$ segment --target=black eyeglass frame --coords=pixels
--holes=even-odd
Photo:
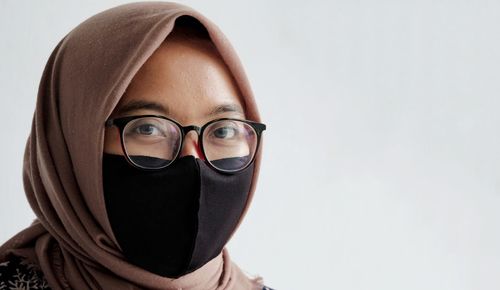
[[[120,142],[127,161],[133,166],[139,169],[149,171],[155,171],[163,169],[174,163],[177,159],[182,149],[185,137],[189,131],[194,130],[198,135],[198,143],[202,153],[209,166],[215,170],[224,173],[237,173],[247,168],[254,161],[260,146],[261,136],[263,131],[266,130],[266,124],[248,120],[244,120],[236,118],[220,118],[212,120],[201,126],[201,127],[193,125],[183,126],[178,122],[170,118],[160,115],[147,114],[149,115],[138,115],[107,119],[104,127],[110,127],[114,125],[118,127],[120,135]],[[146,117],[154,117],[167,120],[175,124],[180,129],[181,137],[180,145],[172,161],[166,165],[158,168],[148,168],[135,164],[129,157],[124,144],[124,129],[128,123],[136,119],[137,119]],[[257,136],[257,142],[254,154],[253,153],[252,160],[244,167],[237,170],[224,170],[216,167],[209,161],[205,153],[203,142],[203,134],[205,129],[210,125],[216,122],[225,120],[229,120],[242,122],[250,125],[253,129]]]

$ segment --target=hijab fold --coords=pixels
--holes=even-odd
[[[39,265],[52,289],[262,289],[262,278],[249,278],[231,260],[226,248],[216,257],[197,270],[176,279],[161,277],[131,264],[126,261],[114,236],[108,220],[103,196],[102,175],[102,160],[105,123],[138,70],[169,35],[180,17],[187,17],[199,23],[205,29],[234,78],[243,97],[247,119],[259,122],[260,118],[250,85],[238,56],[225,36],[214,23],[190,7],[176,3],[155,1],[127,3],[101,12],[87,19],[68,33],[56,46],[49,57],[41,78],[31,131],[26,144],[23,171],[23,184],[29,202],[37,218],[32,225],[20,232],[0,247],[0,262],[10,253],[21,255]],[[250,205],[257,181],[262,149],[256,156],[252,183],[245,208],[238,223],[238,228]]]

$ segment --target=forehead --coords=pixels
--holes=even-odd
[[[115,110],[116,111],[132,102],[152,102],[160,104],[168,109],[169,116],[180,121],[193,121],[206,119],[215,107],[223,105],[239,106],[243,112],[244,110],[241,94],[232,75],[220,56],[215,47],[209,39],[195,38],[190,37],[181,30],[174,30],[144,64],[134,77]]]

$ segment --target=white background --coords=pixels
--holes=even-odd
[[[500,289],[500,10],[500,1],[471,0],[465,1],[421,0],[417,1],[359,0],[327,1],[182,1],[214,21],[230,39],[245,66],[266,125],[263,162],[259,184],[251,211],[229,245],[234,261],[249,273],[262,275],[269,286],[279,289],[378,289],[382,290],[421,289]],[[25,198],[21,180],[22,156],[32,117],[38,84],[48,56],[59,40],[74,27],[90,16],[125,1],[10,1],[0,0],[0,123],[2,127],[0,170],[0,243],[28,225],[34,216]]]

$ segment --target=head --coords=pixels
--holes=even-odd
[[[196,270],[218,256],[234,230],[244,210],[253,177],[253,157],[258,145],[258,136],[263,125],[246,120],[243,98],[231,73],[203,28],[188,18],[187,22],[181,18],[173,30],[141,67],[135,75],[106,123],[105,140],[103,148],[103,182],[108,216],[123,253],[131,263],[165,277],[177,277]]]

